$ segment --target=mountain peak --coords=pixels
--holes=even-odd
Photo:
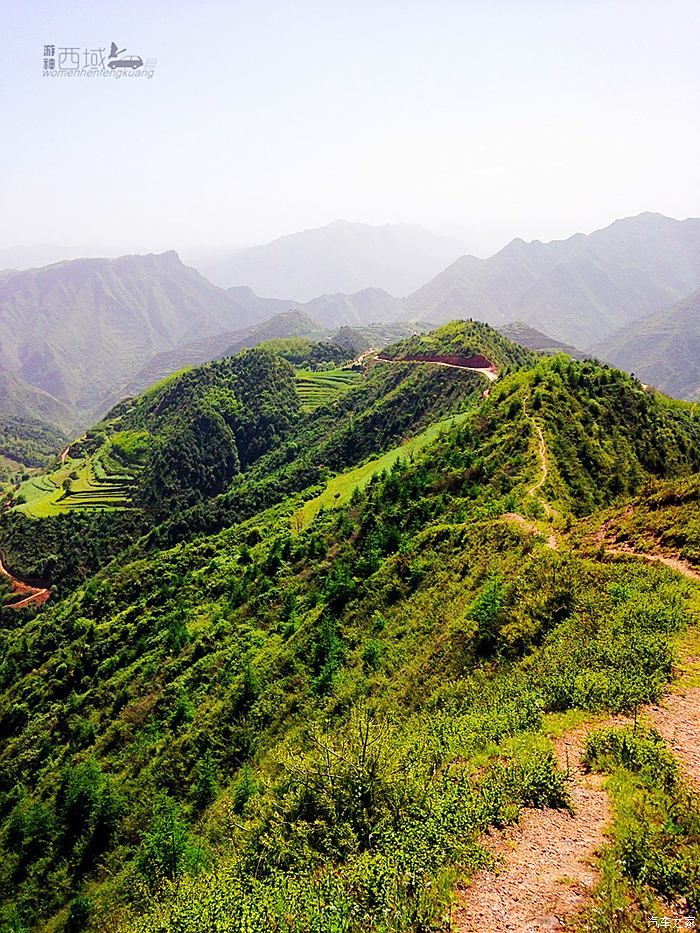
[[[340,218],[325,226],[287,235],[265,244],[237,251],[200,265],[200,271],[212,281],[223,287],[248,285],[258,294],[279,298],[293,297],[300,302],[313,300],[319,296],[339,293],[352,294],[369,287],[378,287],[394,295],[406,295],[422,285],[461,255],[464,246],[457,240],[434,234],[417,225],[401,224],[369,225]]]

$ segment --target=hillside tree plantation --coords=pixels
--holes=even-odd
[[[387,355],[486,356],[500,374],[492,384],[477,372],[419,363],[369,361],[340,387],[309,404],[293,364],[309,366],[308,344],[262,346],[169,376],[141,395],[123,401],[70,446],[69,462],[10,493],[0,524],[0,548],[12,573],[54,587],[43,608],[0,609],[0,930],[143,933],[424,933],[447,929],[450,907],[490,857],[485,834],[518,821],[524,808],[573,810],[570,775],[558,765],[551,738],[608,715],[631,715],[628,731],[592,729],[585,743],[585,766],[608,776],[616,813],[599,864],[601,881],[579,919],[582,930],[610,931],[609,905],[620,929],[638,930],[672,903],[689,915],[700,908],[700,808],[670,745],[643,721],[647,705],[658,703],[698,631],[700,556],[700,408],[667,398],[608,365],[523,349],[485,324],[461,320],[392,345]],[[62,469],[75,472],[88,491],[118,483],[129,501],[123,508],[80,508],[73,489],[53,490]],[[687,573],[645,558],[673,552]]]

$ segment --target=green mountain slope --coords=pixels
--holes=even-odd
[[[193,447],[201,443],[207,478],[219,475],[204,442],[217,414],[235,440],[239,466],[230,490],[189,507],[179,488],[170,508],[184,507],[61,600],[54,599],[36,616],[1,610],[0,695],[0,921],[6,928],[141,931],[268,930],[428,931],[439,921],[453,882],[485,862],[478,838],[490,826],[512,822],[522,806],[567,806],[566,777],[556,769],[547,733],[578,715],[607,710],[622,712],[658,698],[673,668],[675,640],[688,622],[692,584],[667,569],[612,561],[582,540],[596,525],[597,509],[624,504],[650,482],[700,471],[700,421],[696,407],[649,393],[624,373],[562,356],[540,360],[481,325],[466,322],[394,348],[485,354],[502,372],[484,399],[485,379],[475,373],[421,364],[374,364],[359,384],[325,408],[301,412],[290,366],[262,349],[176,377],[113,414],[123,433],[147,432],[154,440],[146,456],[179,435],[185,418]],[[219,456],[231,439],[224,433],[214,446]]]
[[[283,311],[259,323],[254,324],[241,330],[219,333],[186,343],[172,350],[154,355],[131,379],[124,390],[114,401],[115,405],[120,397],[139,394],[169,375],[186,367],[198,365],[223,356],[230,356],[245,348],[253,347],[266,340],[308,335],[321,336],[323,328],[302,311]]]
[[[40,467],[56,456],[56,452],[67,440],[67,435],[60,430],[37,418],[14,415],[0,417],[0,455],[30,467]]]
[[[394,444],[480,395],[483,380],[479,376],[411,367],[374,367],[341,399],[324,387],[327,404],[306,405],[304,380],[327,378],[323,372],[293,380],[291,367],[267,351],[257,350],[170,377],[137,398],[124,401],[70,450],[71,460],[45,478],[35,477],[20,488],[17,499],[27,501],[0,523],[0,543],[17,575],[64,586],[83,579],[122,547],[125,532],[135,541],[156,521],[157,527],[137,546],[143,550],[186,539],[196,531],[217,531],[325,478],[330,470],[340,470]],[[202,406],[210,412],[209,439],[219,437],[234,455],[228,430],[232,428],[241,469],[230,459],[218,459],[222,448],[198,441],[193,425]],[[99,509],[112,508],[113,496],[123,497],[125,482],[134,507],[128,516],[76,515],[92,503]],[[242,371],[242,410],[238,410],[234,382]],[[483,341],[482,326],[469,324],[462,329]],[[84,547],[79,527],[83,521],[89,544]],[[225,495],[207,498],[231,483]],[[73,488],[67,493],[62,486],[72,476]],[[248,449],[251,432],[258,432],[252,449]],[[289,427],[288,436],[282,445],[277,443]]]

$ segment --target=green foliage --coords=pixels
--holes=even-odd
[[[598,518],[598,524],[605,522],[606,538],[609,545],[630,545],[637,551],[655,553],[673,553],[693,566],[700,568],[700,476],[695,475],[664,483],[651,481],[646,484],[642,494],[621,508],[612,509]],[[590,522],[580,530],[584,532],[596,527],[596,523]]]
[[[413,336],[392,346],[388,351],[390,356],[395,357],[418,355],[437,355],[467,357],[475,355],[485,355],[502,373],[516,369],[525,364],[534,362],[537,358],[535,354],[508,340],[488,325],[471,320],[465,321],[453,321],[428,334]]]
[[[149,884],[154,886],[166,880],[177,880],[185,871],[190,871],[202,861],[202,852],[191,840],[187,825],[181,814],[178,804],[168,794],[160,794],[154,802],[149,826],[142,836],[142,844],[136,860],[137,867]]]
[[[635,382],[591,363],[533,362],[469,321],[439,330],[430,346],[483,352],[510,371],[483,400],[484,380],[476,374],[421,366],[376,366],[330,404],[302,413],[291,366],[267,351],[254,351],[179,375],[120,407],[84,441],[83,454],[112,471],[128,460],[155,527],[145,537],[146,517],[137,511],[118,516],[65,515],[33,522],[15,513],[3,517],[1,540],[35,567],[55,568],[67,582],[39,615],[5,612],[0,631],[0,928],[53,929],[65,922],[133,931],[431,931],[447,903],[457,870],[468,872],[486,862],[477,840],[489,827],[515,821],[522,806],[568,806],[565,781],[541,732],[543,714],[576,709],[626,711],[658,698],[673,669],[675,639],[689,619],[689,584],[665,568],[600,560],[597,550],[551,549],[503,513],[520,510],[540,472],[535,414],[547,440],[550,475],[541,495],[557,500],[564,524],[575,510],[588,511],[673,468],[680,472],[694,468],[694,412],[638,400]],[[590,745],[590,762],[625,770],[633,783],[652,773],[660,794],[676,794],[678,783],[654,740],[608,736]],[[648,884],[693,891],[683,860],[694,851],[691,814],[684,809],[678,823],[683,852],[674,863],[662,819],[653,852],[640,855],[639,836],[630,832],[629,864],[643,865]],[[297,522],[304,500],[320,495],[332,472],[374,463],[386,449],[393,454],[364,473],[335,476],[322,508]],[[393,452],[405,436],[418,436],[427,424],[430,435],[399,458]],[[657,500],[655,523],[679,502]]]
[[[188,418],[178,419],[172,426],[168,435],[154,445],[145,468],[139,496],[141,504],[153,516],[162,517],[174,511],[180,512],[202,500],[223,492],[241,468],[234,434],[221,415],[205,408],[193,411]]]
[[[276,353],[301,369],[312,370],[330,368],[335,367],[351,358],[346,349],[337,343],[329,340],[315,341],[307,337],[288,337],[286,338],[276,338],[265,341],[257,346]]]
[[[22,579],[44,581],[57,589],[59,594],[64,590],[73,589],[129,545],[145,531],[146,525],[143,515],[131,512],[72,512],[35,520],[14,511],[4,514],[0,525],[0,546],[15,574]]]
[[[700,907],[700,809],[697,796],[685,784],[673,757],[655,730],[625,728],[594,733],[588,739],[585,755],[588,765],[613,775],[608,783],[615,803],[612,850],[617,868],[643,899],[645,888],[667,901],[676,903],[688,914],[695,915]]]
[[[661,737],[655,730],[619,728],[600,729],[588,736],[582,760],[588,767],[611,773],[619,766],[636,775],[643,774],[649,781],[667,790],[673,789],[678,779],[678,768],[674,758]]]
[[[360,382],[361,377],[359,373],[351,369],[334,369],[317,371],[301,370],[296,373],[297,391],[306,411],[312,411],[316,408],[328,405],[338,398],[341,394]]]
[[[110,446],[113,453],[126,468],[143,463],[149,451],[150,445],[150,435],[144,431],[118,431],[110,437]]]
[[[71,902],[69,906],[68,916],[64,928],[64,933],[83,933],[87,928],[91,912],[91,901],[86,897],[80,896]]]

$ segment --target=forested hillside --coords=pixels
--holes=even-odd
[[[219,933],[443,930],[456,887],[489,862],[483,833],[516,821],[522,808],[575,808],[568,771],[560,770],[549,738],[598,715],[636,713],[661,697],[699,605],[694,581],[634,554],[675,548],[698,566],[697,474],[700,469],[700,411],[690,403],[673,402],[617,370],[560,355],[548,359],[516,346],[483,324],[459,322],[392,346],[388,357],[484,355],[499,372],[493,384],[477,372],[425,363],[373,362],[349,389],[311,410],[302,406],[292,365],[268,347],[181,373],[120,406],[71,449],[71,456],[105,449],[132,469],[133,509],[119,512],[30,518],[13,511],[2,519],[3,551],[30,563],[28,527],[41,550],[73,536],[107,541],[109,527],[117,530],[114,547],[94,554],[83,578],[64,568],[65,585],[40,611],[0,609],[0,930]],[[666,783],[680,857],[663,877],[651,867],[671,858],[670,835],[640,831],[635,860],[617,858],[614,880],[628,929],[643,929],[640,904],[667,898],[689,910],[700,906],[696,876],[697,830],[680,803],[680,784]],[[611,739],[589,746],[590,761],[611,768]],[[606,930],[602,900],[601,920],[589,919],[587,929]],[[615,550],[624,539],[632,543],[626,557]]]

